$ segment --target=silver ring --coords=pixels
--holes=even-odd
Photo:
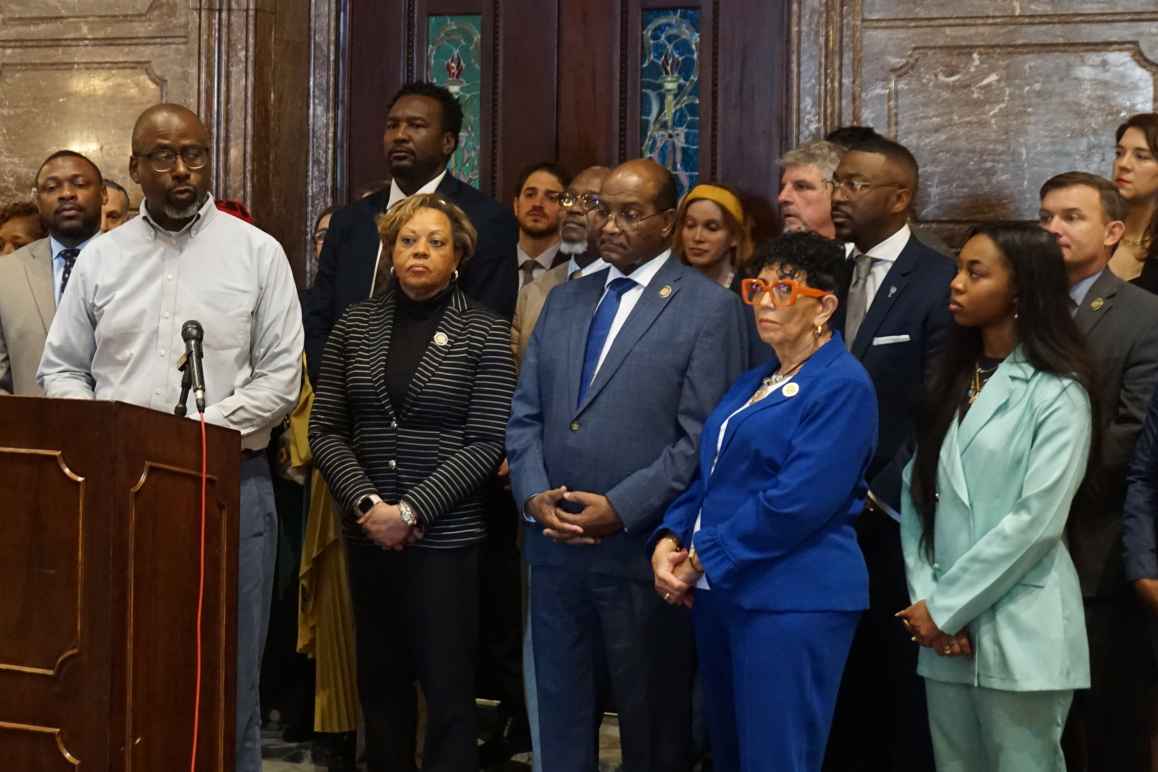
[[[665,593],[664,598],[663,598],[665,602],[670,602],[671,598],[671,593]]]

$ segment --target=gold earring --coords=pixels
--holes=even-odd
[[[815,328],[815,332],[814,333],[816,338],[820,338],[823,334],[823,325],[818,323]]]

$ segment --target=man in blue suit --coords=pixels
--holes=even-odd
[[[843,156],[834,176],[833,216],[837,237],[855,245],[853,277],[847,295],[843,327],[846,344],[867,370],[876,388],[880,421],[877,450],[868,470],[869,492],[864,512],[856,524],[858,540],[869,570],[870,608],[861,620],[845,671],[824,768],[833,772],[886,769],[896,771],[928,772],[934,769],[923,683],[916,673],[917,648],[893,615],[909,605],[899,527],[901,472],[912,442],[914,418],[920,410],[922,390],[931,360],[941,348],[952,320],[948,311],[948,286],[955,273],[954,262],[914,238],[907,220],[920,182],[917,162],[909,151],[899,143],[877,136],[860,140]]]
[[[478,245],[458,282],[468,296],[508,319],[513,316],[518,286],[516,253],[517,225],[511,210],[450,173],[447,166],[458,145],[463,119],[462,106],[448,90],[432,83],[419,82],[404,85],[391,100],[382,141],[392,179],[387,187],[339,209],[333,214],[319,260],[318,275],[304,305],[305,347],[311,379],[316,383],[322,350],[333,326],[349,305],[368,299],[381,251],[376,218],[396,203],[416,193],[439,192],[466,212],[478,233]]]
[[[620,724],[624,769],[630,772],[686,772],[690,765],[691,630],[687,609],[665,605],[655,594],[645,541],[669,504],[686,486],[694,469],[698,441],[705,418],[746,365],[745,317],[737,297],[671,257],[669,243],[675,226],[676,187],[669,172],[651,160],[635,160],[616,168],[604,183],[600,198],[607,215],[599,249],[610,268],[558,286],[548,297],[526,353],[507,435],[512,489],[527,518],[525,553],[534,570],[530,602],[540,721],[542,767],[553,772],[589,772],[597,766],[597,667],[604,662]]]

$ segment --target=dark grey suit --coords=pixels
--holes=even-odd
[[[1158,376],[1158,297],[1120,280],[1107,268],[1088,290],[1074,317],[1085,336],[1100,380],[1096,397],[1100,418],[1101,457],[1073,504],[1068,529],[1070,548],[1086,600],[1086,619],[1091,661],[1091,690],[1076,695],[1072,717],[1085,725],[1089,770],[1148,768],[1147,734],[1136,703],[1144,687],[1153,683],[1154,663],[1146,638],[1144,614],[1125,579],[1122,562],[1121,525],[1126,473]]]
[[[558,486],[606,495],[627,528],[593,546],[559,545],[544,536],[538,524],[526,527],[525,553],[534,570],[530,611],[539,702],[542,768],[557,772],[588,772],[595,767],[595,662],[605,658],[620,719],[625,770],[664,772],[688,769],[690,718],[690,622],[684,609],[667,607],[654,593],[646,540],[671,501],[687,486],[696,464],[696,448],[704,420],[745,366],[747,343],[743,308],[735,295],[670,257],[646,288],[608,352],[583,401],[577,404],[588,329],[608,276],[606,271],[559,285],[549,295],[524,359],[507,435],[512,487],[520,505],[533,495]]]

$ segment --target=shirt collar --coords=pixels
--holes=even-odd
[[[1069,288],[1069,294],[1070,297],[1076,307],[1080,307],[1093,284],[1101,277],[1105,270],[1104,269],[1090,276],[1080,280]]]
[[[147,201],[141,201],[139,216],[151,226],[154,235],[166,235],[170,237],[175,237],[179,235],[188,234],[195,236],[199,233],[220,214],[217,210],[215,200],[211,194],[207,193],[205,202],[192,219],[179,231],[169,231],[157,223],[149,212]]]
[[[608,267],[608,264],[601,258],[597,258],[584,268],[580,268],[573,256],[568,262],[567,275],[569,278],[577,272],[581,278],[595,273]]]
[[[524,251],[522,247],[517,245],[517,251],[518,265],[521,266],[528,261],[535,261],[545,269],[549,269],[553,267],[555,258],[559,250],[559,245],[557,241],[553,246],[549,247],[536,257],[532,258]]]
[[[911,230],[907,223],[902,228],[881,242],[867,250],[866,255],[876,260],[882,260],[888,262],[895,262],[911,238]]]
[[[54,261],[59,259],[60,252],[67,248],[53,237],[49,237],[52,258]],[[94,238],[96,234],[94,236],[76,245],[75,248],[81,251],[93,237]]]
[[[672,251],[668,249],[635,269],[628,277],[634,281],[641,287],[646,288],[655,276],[667,261]],[[616,267],[611,264],[605,283],[605,287],[614,280],[626,276]]]
[[[409,197],[406,193],[405,194],[393,179],[391,181],[387,205],[387,209],[391,208],[397,203]],[[444,169],[441,173],[419,188],[413,195],[435,192],[446,175],[448,170]]]

